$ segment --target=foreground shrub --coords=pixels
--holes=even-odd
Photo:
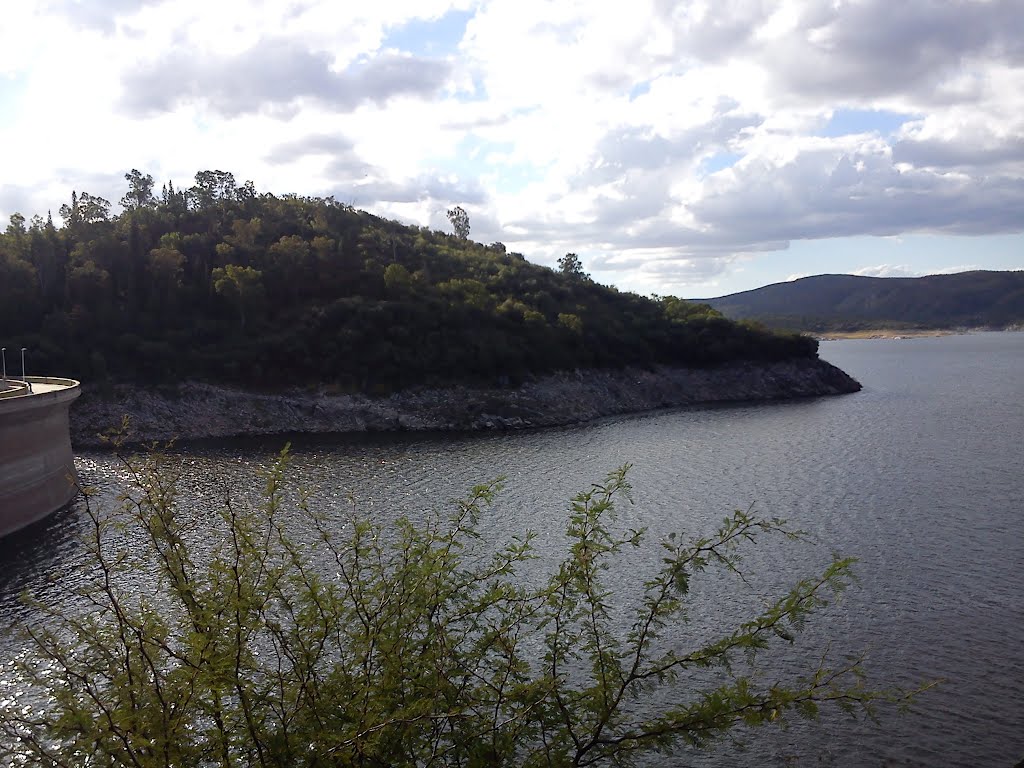
[[[774,643],[791,643],[808,616],[849,583],[852,560],[836,559],[817,577],[801,581],[750,619],[693,648],[680,647],[690,581],[712,567],[743,575],[739,550],[763,534],[799,538],[780,521],[736,511],[708,538],[665,540],[661,568],[645,585],[624,627],[606,573],[609,562],[643,541],[643,531],[615,532],[615,503],[628,497],[627,467],[571,500],[565,557],[540,587],[526,585],[521,566],[534,556],[529,532],[482,557],[478,522],[499,485],[476,486],[446,520],[435,516],[418,525],[403,518],[386,531],[363,519],[341,527],[312,512],[301,495],[286,493],[287,455],[268,471],[259,505],[226,500],[200,543],[189,529],[176,491],[178,466],[158,454],[125,460],[133,478],[116,515],[102,515],[88,506],[90,570],[69,602],[34,605],[47,620],[25,630],[30,650],[17,664],[25,683],[21,696],[0,697],[0,759],[32,765],[163,766],[571,766],[630,763],[641,753],[702,747],[736,727],[783,721],[794,713],[813,718],[822,703],[869,716],[875,703],[906,701],[903,691],[870,691],[862,685],[858,659],[832,667],[823,660],[799,679],[767,685],[737,671]],[[693,691],[683,681],[717,670],[716,684]]]

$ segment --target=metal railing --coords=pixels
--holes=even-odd
[[[17,384],[27,388],[27,394],[32,394],[32,388],[31,383],[25,373],[25,353],[28,348],[20,348],[22,376],[20,380],[12,380]],[[2,386],[4,390],[8,389],[7,385],[8,381],[6,366],[6,346],[0,349],[0,366],[2,366]],[[19,394],[26,394],[24,391]]]

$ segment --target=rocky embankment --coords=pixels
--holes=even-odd
[[[480,389],[464,387],[408,390],[381,398],[304,391],[270,395],[188,381],[174,388],[148,389],[123,384],[102,395],[83,385],[84,395],[71,411],[72,441],[77,448],[101,446],[100,434],[129,416],[131,427],[128,439],[141,442],[294,432],[455,431],[528,428],[569,424],[617,414],[700,403],[767,400],[849,393],[860,389],[860,384],[839,369],[821,360],[807,359],[770,364],[740,364],[710,369],[671,368],[582,371],[540,377],[517,388]]]

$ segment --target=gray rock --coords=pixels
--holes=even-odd
[[[745,363],[707,369],[658,367],[654,369],[584,370],[539,377],[516,388],[475,389],[462,386],[407,390],[378,399],[357,395],[292,392],[270,395],[196,382],[183,382],[172,392],[121,384],[101,396],[83,383],[83,396],[71,411],[72,440],[80,448],[103,445],[99,435],[128,417],[131,425],[129,441],[142,442],[298,432],[307,433],[335,433],[377,431],[457,431],[526,428],[565,425],[611,415],[702,403],[769,400],[848,393],[860,390],[860,384],[836,367],[815,358],[767,364]]]

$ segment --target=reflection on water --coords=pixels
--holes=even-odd
[[[353,508],[380,521],[441,509],[473,485],[504,474],[506,489],[482,523],[488,540],[501,541],[526,529],[537,530],[542,569],[558,555],[568,498],[622,463],[631,462],[635,504],[620,509],[623,526],[647,526],[655,538],[671,531],[708,532],[730,509],[752,505],[764,515],[782,515],[813,536],[817,547],[767,542],[747,559],[751,568],[766,574],[759,586],[769,591],[820,568],[833,550],[859,557],[860,584],[806,633],[809,647],[821,647],[831,637],[835,651],[869,650],[868,665],[875,678],[905,685],[940,677],[947,682],[923,698],[914,714],[886,719],[881,728],[831,718],[813,726],[797,724],[788,732],[764,731],[752,736],[757,762],[850,765],[1009,765],[1024,755],[1019,692],[1024,684],[1024,537],[1020,533],[1024,479],[1023,427],[1024,333],[932,339],[825,342],[821,353],[865,384],[857,395],[796,402],[685,409],[609,419],[583,426],[503,434],[266,438],[198,443],[176,449],[187,471],[186,494],[197,519],[207,515],[224,492],[249,490],[287,440],[292,440],[292,476],[314,491],[318,508],[343,520]],[[20,590],[53,591],[73,577],[83,555],[77,537],[85,521],[80,508],[74,507],[0,543],[0,621],[16,624],[33,618],[16,601]],[[110,507],[123,470],[108,453],[86,453],[77,457],[83,480],[100,488],[100,501]],[[727,581],[712,581],[699,598],[691,633],[712,627],[732,602]],[[615,577],[627,585],[651,563],[629,561]],[[685,760],[689,764],[733,764],[737,756],[727,749],[721,754]]]

